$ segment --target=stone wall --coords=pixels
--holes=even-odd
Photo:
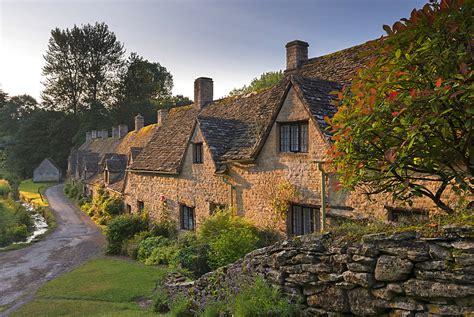
[[[200,307],[224,294],[237,290],[241,283],[256,275],[262,276],[272,284],[281,288],[293,301],[301,303],[304,316],[310,316],[348,314],[378,316],[382,315],[397,316],[474,316],[474,227],[444,227],[441,235],[433,238],[422,238],[415,232],[406,232],[389,235],[383,234],[364,235],[361,242],[354,243],[335,241],[330,235],[314,236],[305,236],[280,242],[272,246],[254,251],[248,254],[240,261],[205,275],[191,283],[167,283],[167,290],[171,298],[181,293],[191,297],[195,306]]]

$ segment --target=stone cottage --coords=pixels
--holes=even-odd
[[[348,84],[358,68],[363,66],[367,58],[368,45],[364,44],[316,58],[308,59],[308,42],[294,41],[286,45],[286,68],[284,78],[272,88],[242,96],[213,100],[213,79],[202,77],[195,80],[194,87],[194,101],[192,105],[159,112],[157,125],[149,128],[154,131],[140,138],[141,125],[136,125],[134,141],[127,142],[119,137],[114,149],[94,148],[110,141],[88,140],[78,151],[72,153],[73,165],[79,168],[69,174],[86,177],[85,183],[102,185],[123,196],[127,210],[131,212],[147,211],[157,219],[166,211],[178,222],[181,230],[194,230],[199,223],[219,208],[229,206],[238,214],[263,227],[268,227],[289,235],[300,235],[320,230],[324,222],[323,203],[330,219],[360,214],[392,219],[407,211],[395,203],[387,196],[381,195],[371,202],[359,192],[336,192],[334,176],[324,172],[324,164],[329,159],[327,152],[332,140],[323,117],[332,115],[337,111],[332,104],[333,92]],[[436,208],[429,200],[420,199],[415,202],[415,210],[423,215]],[[84,162],[93,162],[96,175],[90,178],[84,174],[88,165]],[[279,210],[276,206],[288,202],[288,210]],[[112,174],[117,169],[121,172],[117,182]],[[119,159],[113,155],[125,155]],[[327,189],[322,193],[322,184]]]
[[[33,182],[58,182],[62,179],[61,178],[62,173],[60,168],[55,164],[53,160],[49,158],[45,158],[35,170],[34,169],[33,176]]]

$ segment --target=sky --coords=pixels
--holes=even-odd
[[[192,99],[194,78],[209,77],[214,79],[214,99],[224,96],[234,88],[243,86],[264,72],[285,69],[285,43],[297,39],[309,42],[309,58],[333,52],[377,38],[384,34],[382,24],[391,25],[400,18],[408,17],[412,9],[422,7],[428,0],[205,0],[142,0],[114,1],[66,0],[62,1],[44,0],[0,0],[0,88],[10,95],[29,94],[39,100],[44,78],[41,74],[47,45],[51,30],[57,27],[62,29],[88,23],[105,22],[123,44],[128,54],[135,52],[153,62],[158,62],[172,73],[174,81],[173,93],[187,96]]]

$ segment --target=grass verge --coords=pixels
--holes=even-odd
[[[89,261],[73,271],[65,274],[47,283],[41,287],[33,301],[23,306],[10,316],[46,316],[50,317],[59,316],[158,316],[151,309],[142,307],[138,304],[151,299],[157,282],[167,272],[167,268],[145,266],[139,263],[125,259],[113,257],[103,257]]]
[[[48,231],[43,235],[46,235],[56,228],[56,223],[54,215],[44,194],[47,188],[57,184],[53,182],[46,182],[34,183],[30,178],[29,180],[25,180],[20,183],[19,188],[20,199],[31,204],[37,208],[38,212],[42,214],[48,224]]]

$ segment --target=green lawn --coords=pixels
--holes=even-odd
[[[33,204],[40,207],[48,206],[48,202],[44,196],[44,191],[50,186],[56,184],[51,182],[47,183],[41,182],[43,183],[35,183],[31,180],[26,180],[21,182],[18,189],[20,193],[20,198],[25,201]]]
[[[10,316],[46,316],[50,317],[59,316],[159,316],[152,312],[151,308],[143,308],[138,305],[139,299],[150,299],[157,282],[168,269],[161,267],[145,266],[137,262],[125,259],[112,257],[102,257],[88,262],[71,272],[63,275],[47,283],[38,291],[35,300],[25,305]]]

